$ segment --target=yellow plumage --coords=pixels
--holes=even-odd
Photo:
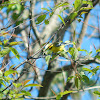
[[[58,51],[63,51],[65,46],[65,44],[61,42],[56,42],[52,44],[52,43],[47,44],[46,48],[50,50],[55,53],[60,52]]]

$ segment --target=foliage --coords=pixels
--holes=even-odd
[[[37,53],[39,53],[42,51],[43,51],[42,55],[43,57],[34,58],[34,56],[33,55],[33,59],[45,58],[46,63],[48,67],[48,72],[49,70],[51,75],[53,73],[51,69],[49,68],[49,64],[51,64],[51,63],[59,58],[63,57],[65,59],[70,61],[71,65],[72,68],[70,69],[74,70],[75,74],[73,77],[73,75],[67,76],[67,80],[63,80],[66,81],[66,84],[72,80],[74,80],[73,84],[75,85],[75,89],[78,91],[82,89],[90,83],[92,75],[93,76],[95,76],[98,72],[100,68],[100,66],[99,65],[94,68],[91,68],[91,66],[87,67],[89,68],[83,67],[81,72],[79,71],[78,70],[79,65],[82,66],[84,65],[79,64],[82,62],[81,59],[85,58],[87,59],[92,58],[100,60],[100,55],[97,54],[100,53],[100,49],[95,49],[96,53],[95,52],[95,56],[93,56],[93,52],[88,52],[87,50],[79,48],[77,48],[77,41],[75,41],[76,32],[74,29],[74,33],[73,37],[74,39],[73,41],[69,41],[61,42],[66,44],[62,50],[55,53],[49,48],[47,48],[49,42],[52,42],[53,45],[53,39],[50,39],[52,40],[47,43],[45,43],[41,46],[45,47],[42,49],[38,49],[41,51]],[[8,70],[4,70],[6,69],[6,66],[2,67],[0,70],[0,82],[1,86],[0,93],[0,99],[6,98],[6,95],[9,99],[13,100],[16,99],[23,100],[25,96],[32,97],[31,92],[28,91],[29,88],[34,87],[45,87],[40,84],[36,83],[31,83],[32,81],[31,79],[27,79],[20,83],[17,81],[20,79],[21,75],[22,74],[18,72],[17,68],[23,64],[21,64],[17,66],[13,65],[9,66]],[[72,6],[72,12],[68,15],[67,16],[67,20],[66,22],[62,16],[63,11],[69,10],[70,8],[70,4],[67,2],[63,2],[56,4],[54,8],[49,7],[47,8],[42,8],[43,11],[46,11],[46,13],[41,14],[37,17],[35,19],[35,23],[37,26],[42,23],[45,23],[45,25],[49,25],[50,21],[49,18],[51,18],[54,14],[54,13],[57,9],[62,8],[57,15],[60,19],[62,23],[62,27],[59,28],[61,28],[66,25],[67,21],[70,24],[75,20],[81,21],[82,15],[88,13],[88,10],[93,9],[93,6],[92,1],[80,0],[75,0],[74,4]],[[26,44],[22,41],[17,41],[19,42],[13,41],[15,40],[15,36],[13,40],[10,39],[12,38],[8,38],[9,36],[11,37],[13,36],[9,33],[5,31],[0,33],[0,58],[4,58],[3,59],[12,52],[17,59],[20,60],[21,56],[19,52],[15,47],[17,46],[21,46],[23,44],[21,43]],[[7,15],[11,14],[11,17],[14,22],[15,27],[17,25],[23,24],[21,23],[27,19],[29,19],[31,14],[26,16],[28,17],[26,18],[22,17],[22,15],[24,15],[23,11],[25,10],[23,1],[21,0],[10,0],[2,3],[3,6],[0,6],[0,9],[3,9],[5,6],[7,9]],[[72,90],[64,90],[63,92],[59,92],[58,95],[54,95],[56,96],[56,100],[60,100],[64,95],[67,95],[71,93],[72,93],[76,92]],[[30,64],[34,70],[35,75],[33,76],[38,77],[37,71],[35,67],[32,64],[29,58],[27,57],[26,63]],[[27,47],[27,54],[30,58],[31,53],[29,53],[30,49],[29,47],[30,41],[28,40]],[[41,36],[39,39],[38,36],[37,34],[34,38],[38,38],[38,39],[30,42],[38,41],[40,42]],[[93,93],[99,96],[100,96],[100,92],[98,91],[94,91]],[[30,31],[32,27],[33,29],[33,31],[34,29],[30,22]],[[29,35],[28,39],[30,39],[31,39],[30,36],[31,30],[28,35]],[[81,57],[80,55],[84,54],[85,52],[86,54],[86,55]],[[86,73],[91,74],[91,76],[90,78]],[[65,69],[64,71],[62,67],[62,72],[65,72]],[[81,6],[84,5],[89,5],[89,7],[87,6]],[[55,71],[57,72],[58,71],[60,73],[59,69]],[[47,13],[49,13],[49,17],[48,18]],[[35,33],[35,31],[34,30],[34,35]],[[69,73],[67,72],[66,72],[67,74]],[[57,32],[59,31],[58,29]],[[67,50],[66,48],[67,46]]]
[[[22,43],[21,41],[17,42],[8,42],[10,41],[5,39],[1,41],[0,42],[0,57],[5,57],[3,56],[7,55],[11,50],[12,52],[16,57],[17,58],[18,58],[19,60],[20,56],[17,50],[11,46],[13,46],[18,45]],[[5,37],[6,33],[2,33],[2,35],[0,36]]]

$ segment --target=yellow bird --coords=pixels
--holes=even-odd
[[[65,46],[68,44],[65,42],[56,42],[52,44],[52,43],[47,44],[45,48],[50,50],[54,53],[56,53],[60,51],[63,51]]]

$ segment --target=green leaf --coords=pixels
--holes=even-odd
[[[93,71],[87,68],[83,68],[83,70],[88,71],[89,73],[93,73],[91,72]]]
[[[74,29],[73,37],[73,41],[75,41],[75,39],[76,33]]]
[[[100,60],[100,56],[98,55],[95,56],[95,57]]]
[[[88,13],[89,12],[83,11],[82,11],[80,15]]]
[[[100,92],[98,91],[94,91],[93,94],[98,95],[100,98]]]
[[[75,10],[78,11],[82,4],[82,0],[75,0],[74,5]]]
[[[30,80],[26,80],[23,82],[22,83],[23,86],[27,84]]]
[[[16,49],[12,47],[9,47],[10,49],[16,57],[18,60],[20,57],[20,56]]]
[[[82,1],[83,4],[88,4],[92,6],[93,8],[93,4],[92,1]]]
[[[4,93],[0,91],[0,100],[4,100],[2,98],[4,97]]]
[[[96,52],[100,52],[100,49],[97,49]]]
[[[44,21],[47,26],[49,24],[49,20],[46,20]]]
[[[76,19],[77,13],[78,12],[74,12],[70,14],[69,19],[73,20],[75,17]]]
[[[13,20],[17,20],[19,16],[19,14],[15,13],[14,12],[12,16]]]
[[[75,80],[75,85],[77,88],[78,90],[80,88],[80,84],[81,84],[80,80],[76,75]]]
[[[3,44],[0,40],[0,45],[2,45]]]
[[[69,91],[65,90],[67,91],[61,92],[57,95],[56,100],[60,100],[60,99],[62,96],[73,92],[74,91]]]
[[[17,98],[21,97],[25,94],[23,93],[18,93],[14,94],[16,99],[13,100],[17,100]]]
[[[5,1],[1,4],[4,4],[0,6],[0,10],[1,10],[5,7],[7,7],[7,4],[11,3],[9,1]],[[2,1],[3,0],[1,0],[1,1]]]
[[[61,51],[59,54],[63,57],[67,59],[68,59],[68,55],[65,51]]]
[[[1,84],[5,87],[7,87],[4,82],[0,82],[0,84]]]
[[[47,55],[45,58],[47,64],[48,66],[51,56],[52,55]]]
[[[13,85],[17,88],[21,86],[23,84],[19,83],[13,83]]]
[[[57,16],[60,18],[64,25],[65,25],[65,23],[63,19],[60,15]]]
[[[78,48],[78,51],[86,51],[84,52],[88,53],[87,50]]]
[[[10,40],[4,40],[4,44],[5,44]]]
[[[92,51],[87,54],[89,55],[93,54],[92,53]]]
[[[73,76],[71,76],[67,78],[67,82],[68,82],[73,78],[75,77]]]
[[[89,79],[86,75],[82,75],[82,80],[87,83],[89,83]]]
[[[15,64],[11,65],[9,69],[12,69],[13,68]]]
[[[72,55],[72,58],[74,61],[77,60],[78,55],[78,51],[76,47],[74,48],[70,47],[68,52]]]
[[[4,76],[7,76],[14,73],[17,73],[17,71],[13,70],[7,70],[4,74]]]
[[[58,56],[57,54],[53,54],[50,60],[52,61],[53,60]]]
[[[33,87],[33,86],[44,87],[42,85],[38,84],[30,84],[23,86],[26,87]]]
[[[50,10],[46,8],[40,8],[49,12]]]
[[[24,42],[20,41],[18,42],[10,42],[9,45],[11,46],[18,45]]]
[[[95,67],[97,68],[92,69],[92,74],[95,75],[99,69],[100,67],[100,66]]]
[[[55,6],[55,10],[56,9],[63,6],[69,5],[69,3],[67,2],[62,3],[62,2],[58,4]]]
[[[21,93],[24,93],[25,96],[31,96],[31,93],[28,91],[22,90]]]
[[[93,7],[83,7],[79,10],[86,10],[93,9]]]
[[[54,13],[55,12],[51,12],[50,15],[51,18],[52,16]]]
[[[38,24],[42,22],[46,17],[46,15],[44,14],[40,16],[37,18],[37,20],[36,24]]]
[[[0,50],[0,57],[2,57],[9,53],[10,52],[10,48],[9,47],[5,47],[1,52]]]
[[[6,80],[10,81],[8,80],[14,80],[14,79],[7,76],[6,79]]]

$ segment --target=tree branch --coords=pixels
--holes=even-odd
[[[39,94],[38,96],[40,97],[41,96],[46,96],[51,83],[54,77],[59,73],[62,73],[60,72],[53,72],[53,71],[49,73],[46,72],[44,76],[45,78],[46,79],[42,81],[43,86],[41,89],[40,87]],[[60,28],[59,32],[61,33],[62,31],[66,31],[66,30],[75,19],[79,14],[80,16],[81,10],[76,17],[75,15],[75,18],[71,21],[69,21],[69,17],[68,19],[69,15],[65,20],[66,25],[61,28]],[[81,61],[81,63],[77,65],[77,68],[80,67],[84,66],[81,64],[86,64],[95,63],[95,60],[93,59],[88,59],[90,60]],[[65,65],[67,66],[63,66],[63,70],[66,71],[72,70],[73,69],[72,65]],[[94,2],[93,5],[94,7],[99,1],[100,0],[95,0],[98,2]],[[62,71],[62,68],[59,68],[55,71]],[[90,10],[87,10],[88,13]],[[53,68],[56,66],[52,66]],[[47,81],[47,85],[46,83]],[[45,34],[46,36],[46,33]],[[46,38],[45,37],[45,39],[46,39]]]

